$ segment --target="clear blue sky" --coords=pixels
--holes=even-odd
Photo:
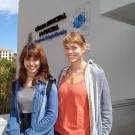
[[[18,4],[19,0],[0,0],[0,48],[6,48],[16,52],[17,50],[17,44],[18,28]]]

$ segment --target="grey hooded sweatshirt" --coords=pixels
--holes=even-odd
[[[107,80],[104,72],[102,68],[91,60],[89,60],[85,69],[85,80],[88,96],[89,105],[90,121],[90,135],[109,135],[110,132],[112,127],[112,105],[111,101],[110,92]],[[66,73],[69,67],[69,66],[62,70],[59,76],[58,83],[58,88],[61,81],[61,80]]]

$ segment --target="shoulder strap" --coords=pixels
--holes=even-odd
[[[54,82],[57,81],[53,78],[49,78],[46,90],[46,93],[47,97],[48,97],[51,90],[52,84],[54,80]]]
[[[15,96],[16,83],[16,81],[13,81],[12,84],[12,91]]]

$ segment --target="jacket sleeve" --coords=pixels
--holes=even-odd
[[[106,77],[104,73],[103,72],[102,85],[103,83],[102,88],[101,103],[101,111],[102,127],[102,135],[109,135],[110,131],[111,131],[112,123],[112,106],[110,94],[108,83]]]
[[[11,110],[10,115],[7,126],[6,131],[7,134],[10,135],[20,135],[20,127],[18,122],[17,121],[16,115],[15,104],[15,97],[13,93],[13,92],[12,90],[11,97]]]
[[[33,135],[46,134],[53,128],[55,123],[57,119],[58,113],[58,97],[56,85],[53,82],[49,96],[47,99],[47,108],[46,112],[44,116],[40,121],[35,124],[33,129],[31,128],[27,129],[26,131],[26,135]]]

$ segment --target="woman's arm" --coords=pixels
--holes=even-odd
[[[112,105],[111,101],[110,92],[107,80],[105,74],[103,73],[102,83],[103,83],[101,99],[101,111],[102,127],[102,135],[109,135],[110,131],[111,131],[112,123]]]
[[[33,135],[46,134],[52,129],[57,119],[58,113],[58,97],[56,85],[53,82],[51,90],[47,99],[47,109],[45,115],[40,121],[35,124],[37,125],[34,125],[34,129],[30,128],[26,130],[26,134],[29,135]]]
[[[13,94],[13,90],[10,92],[12,92],[11,95],[11,110],[10,115],[7,126],[6,131],[7,134],[10,135],[20,135],[20,126],[18,122],[17,121],[16,115],[15,104],[15,95]]]

